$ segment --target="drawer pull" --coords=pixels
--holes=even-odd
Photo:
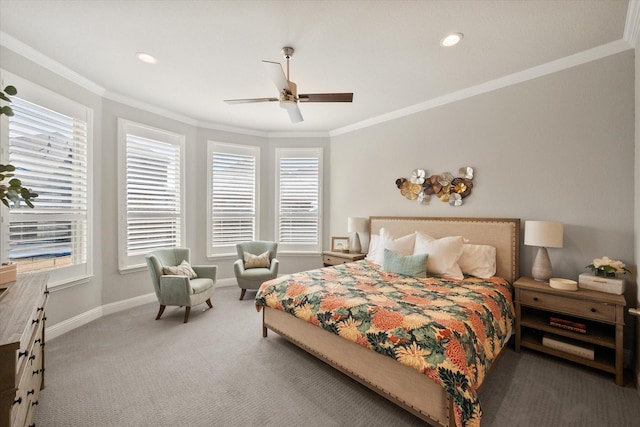
[[[32,370],[32,375],[37,375],[41,372],[38,370],[34,370],[33,372]]]
[[[32,401],[32,406],[38,405],[38,400],[37,400],[33,402]]]
[[[27,359],[31,361],[35,360],[36,356],[37,355],[32,355]]]
[[[35,394],[35,391],[36,390],[32,389],[28,391],[26,395],[28,396],[32,394]]]
[[[13,403],[13,405],[20,404],[22,403],[22,397],[18,397],[20,398],[15,399]]]
[[[35,340],[34,343],[35,344],[42,342],[41,341],[41,339],[39,338]]]
[[[39,312],[39,311],[43,311],[44,309],[44,307],[38,307],[36,311]]]
[[[41,320],[37,319],[34,319],[33,321],[32,319],[32,324],[40,323],[38,322]]]
[[[535,302],[539,301],[538,297],[533,297],[533,301],[537,301]]]
[[[28,352],[26,349],[25,351],[21,352],[18,353],[18,359],[20,359],[22,357],[27,356]]]
[[[589,310],[593,313],[596,313],[597,309],[596,311],[596,308],[592,308]]]
[[[45,296],[46,295],[49,295],[50,291],[48,290],[44,291]]]

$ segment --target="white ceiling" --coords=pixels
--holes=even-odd
[[[479,1],[140,1],[0,0],[0,43],[10,48],[27,46],[61,65],[68,75],[74,73],[91,81],[108,98],[147,106],[212,127],[241,129],[268,133],[329,133],[516,73],[623,39],[628,6],[627,0]],[[299,106],[306,121],[294,125],[277,103],[226,105],[223,99],[277,96],[277,91],[264,70],[260,60],[283,61],[280,51],[284,45],[296,48],[291,63],[291,80],[297,83],[299,93],[354,92],[354,103],[306,103]],[[438,43],[449,32],[464,32],[464,39],[457,47],[444,49]],[[134,55],[141,50],[156,56],[159,62],[153,66],[139,61]]]

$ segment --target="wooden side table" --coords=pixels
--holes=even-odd
[[[565,291],[552,288],[546,283],[538,282],[531,278],[521,277],[514,283],[516,295],[515,300],[516,317],[515,334],[515,349],[519,352],[522,346],[615,374],[616,385],[623,386],[623,343],[624,309],[626,302],[624,296],[583,289],[575,291]],[[577,346],[592,346],[594,350],[593,360],[543,345],[544,334],[552,334],[564,340],[569,339]],[[583,332],[570,330],[550,325],[551,316],[585,325]]]
[[[359,253],[348,253],[328,251],[323,251],[323,263],[325,267],[329,266],[342,264],[356,261],[364,259],[366,255]]]

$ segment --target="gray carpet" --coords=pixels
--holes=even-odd
[[[35,421],[38,427],[203,426],[386,426],[422,426],[421,421],[289,343],[271,331],[267,339],[261,338],[261,315],[255,311],[252,300],[255,293],[248,292],[245,301],[238,301],[239,289],[231,286],[216,289],[213,309],[204,311],[205,306],[193,308],[188,325],[182,324],[184,309],[168,307],[161,320],[154,321],[157,304],[149,304],[107,316],[50,341],[46,345],[46,387],[40,395]],[[508,349],[485,382],[480,394],[484,412],[483,427],[542,426],[640,426],[640,400],[633,384],[618,388],[610,375],[528,351],[517,353]]]

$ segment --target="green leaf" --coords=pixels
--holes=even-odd
[[[1,199],[3,204],[8,207],[10,207],[10,206],[6,198],[3,198]]]
[[[5,106],[0,109],[0,114],[3,114],[9,116],[13,116],[14,114],[12,109],[8,106]]]
[[[5,164],[6,171],[13,172],[15,171],[15,166],[11,165],[12,164],[7,164],[6,166]]]
[[[10,98],[6,96],[3,92],[0,91],[0,99],[1,99],[7,102],[11,102]]]
[[[21,182],[19,179],[15,178],[14,178],[9,181],[10,186],[15,187],[20,187],[22,183]]]
[[[5,92],[9,95],[13,96],[17,94],[17,90],[14,86],[10,85],[9,85],[5,87],[4,92]]]

